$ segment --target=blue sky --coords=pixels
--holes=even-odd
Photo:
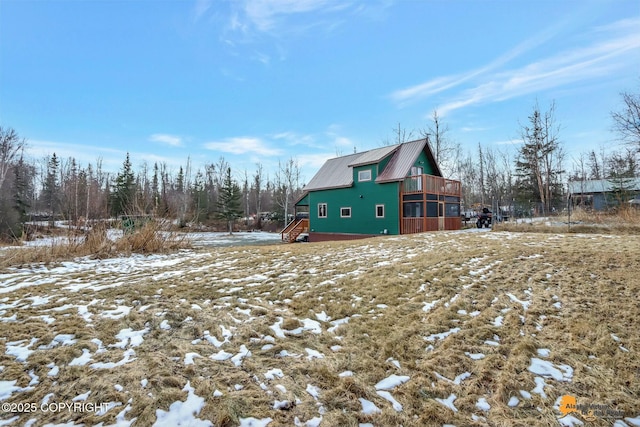
[[[521,123],[525,123],[537,100],[542,110],[555,100],[557,121],[562,127],[560,137],[569,155],[614,144],[609,112],[620,108],[620,91],[640,91],[640,5],[637,0],[506,1],[316,0],[125,0],[52,1],[0,0],[0,125],[13,128],[28,140],[30,155],[37,159],[54,152],[63,157],[73,156],[84,165],[101,157],[105,168],[117,172],[129,151],[134,165],[164,161],[174,171],[190,157],[194,169],[225,156],[238,178],[246,171],[251,175],[260,161],[268,172],[293,156],[298,161],[307,182],[327,158],[379,147],[393,136],[393,129],[399,124],[408,131],[426,128],[435,109],[450,129],[449,136],[466,150],[477,150],[477,144],[514,151]]]

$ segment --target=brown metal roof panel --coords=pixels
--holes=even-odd
[[[405,178],[421,152],[424,148],[426,143],[426,139],[423,139],[401,144],[381,174],[378,175],[376,182],[383,182],[400,181]]]

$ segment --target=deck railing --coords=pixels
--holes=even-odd
[[[405,179],[403,185],[403,194],[425,193],[429,193],[441,195],[447,195],[461,197],[461,185],[460,181],[447,179],[430,175],[426,175],[422,175],[410,176]]]

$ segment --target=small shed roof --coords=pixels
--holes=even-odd
[[[640,191],[640,178],[623,178],[622,181],[614,179],[587,180],[581,181],[570,181],[568,184],[569,193],[576,194],[588,194],[614,192],[616,188],[620,188],[621,184],[625,188],[631,191]]]

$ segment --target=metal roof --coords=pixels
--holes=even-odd
[[[400,147],[400,143],[395,145],[389,146],[360,153],[360,156],[352,162],[349,166],[351,167],[355,167],[378,163]]]
[[[327,160],[315,175],[304,188],[305,191],[309,191],[333,188],[348,187],[353,184],[353,177],[352,168],[348,166],[362,154],[355,154],[339,157]]]
[[[398,145],[398,149],[385,168],[377,177],[376,182],[386,182],[399,181],[405,178],[421,152],[425,147],[426,143],[426,139],[422,139]]]
[[[392,156],[385,168],[376,178],[376,182],[384,182],[401,181],[406,177],[422,150],[426,150],[429,159],[436,169],[436,175],[441,176],[440,171],[427,144],[426,138],[414,141],[403,143],[330,159],[326,161],[320,169],[304,188],[305,192],[334,188],[349,187],[353,184],[353,167],[378,163],[387,157]]]
[[[611,192],[622,186],[630,191],[640,191],[640,178],[622,178],[622,183],[615,179],[588,180],[580,181],[570,181],[568,184],[569,193],[576,194],[585,194],[596,193]]]

